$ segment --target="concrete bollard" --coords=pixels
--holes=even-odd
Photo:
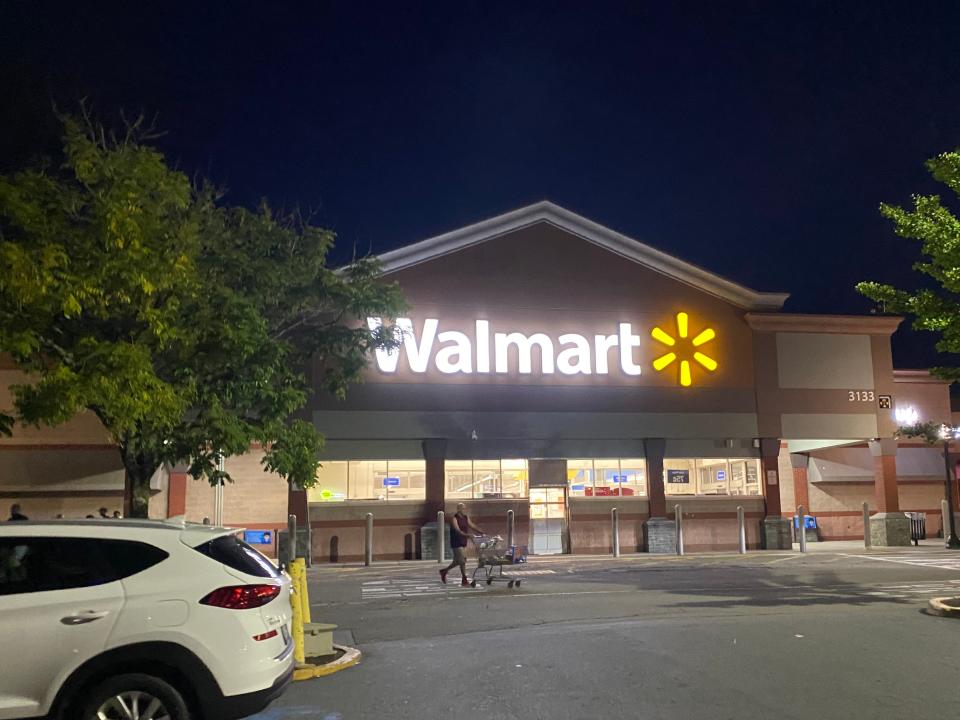
[[[738,527],[739,549],[739,554],[746,554],[745,520],[745,516],[743,506],[738,506],[737,509]]]
[[[675,513],[676,535],[676,549],[677,555],[681,556],[684,555],[683,529],[682,524],[682,508],[680,504],[676,504],[674,509]]]
[[[290,514],[288,517],[288,553],[287,564],[291,566],[293,562],[297,557],[297,520],[296,515]]]
[[[869,506],[868,502],[863,502],[862,506],[864,533],[864,547],[869,549],[871,546],[870,521]]]
[[[373,559],[373,513],[366,513],[365,551],[365,559],[364,564],[367,566],[371,566]]]
[[[507,547],[508,549],[514,546],[514,536],[515,514],[512,509],[507,511]]]
[[[620,557],[619,523],[619,512],[618,508],[613,508],[611,511],[611,526],[612,548],[613,557]]]
[[[445,528],[445,514],[443,510],[437,512],[437,545],[438,563],[443,564],[445,561],[445,539],[446,535]]]
[[[805,526],[804,517],[805,513],[805,509],[801,504],[797,509],[797,514],[799,527],[798,531],[799,539],[799,549],[801,553],[805,553],[807,550]]]

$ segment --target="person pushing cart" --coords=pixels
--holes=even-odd
[[[483,531],[471,522],[466,513],[464,503],[458,503],[457,512],[450,518],[451,538],[451,546],[453,554],[453,560],[450,565],[439,571],[441,581],[446,585],[448,572],[459,565],[462,577],[461,586],[467,587],[471,585],[466,572],[466,549],[471,530],[479,535],[484,535]]]

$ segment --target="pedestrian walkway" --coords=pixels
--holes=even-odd
[[[488,587],[482,575],[478,574],[476,588],[463,588],[458,579],[451,576],[445,585],[437,578],[426,578],[422,577],[381,579],[366,581],[361,584],[361,600],[368,600],[427,597],[481,590],[485,591]],[[555,571],[551,569],[532,569],[516,570],[512,568],[506,573],[512,578],[520,579],[532,576],[555,575]]]
[[[845,556],[871,560],[879,562],[886,562],[904,564],[929,568],[935,568],[953,571],[960,571],[960,554],[950,555],[941,552],[933,554],[926,553],[922,554],[852,554],[844,553]]]

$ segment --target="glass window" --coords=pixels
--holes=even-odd
[[[695,461],[691,459],[664,459],[664,486],[666,495],[696,495],[696,474]]]
[[[704,495],[728,495],[728,484],[729,476],[728,463],[726,459],[696,459],[698,483],[698,493]]]
[[[567,459],[569,494],[574,497],[639,496],[646,495],[646,464],[644,458],[624,459]]]
[[[0,540],[0,595],[27,593],[96,586],[119,580],[145,570],[168,557],[167,552],[146,543],[131,541],[60,537],[5,537]]]
[[[664,475],[665,491],[667,495],[745,495],[758,496],[762,494],[760,482],[760,461],[755,458],[718,458],[684,459],[664,459]]]
[[[617,459],[594,459],[594,496],[610,496],[618,494],[620,481],[619,462]]]
[[[452,499],[471,499],[473,496],[473,486],[472,461],[459,461],[449,460],[445,462],[446,486],[446,497]]]
[[[526,459],[503,459],[501,462],[501,477],[503,498],[522,498],[527,496],[528,476],[528,468]]]
[[[474,498],[502,498],[502,491],[500,473],[500,460],[475,460],[473,464]]]
[[[621,482],[620,486],[622,495],[629,495],[646,496],[646,464],[643,458],[637,459],[620,459],[620,468]]]
[[[388,478],[386,489],[388,499],[425,499],[425,461],[398,461],[392,460],[387,463]]]
[[[386,492],[383,481],[388,475],[386,461],[351,460],[348,465],[348,499],[386,499]]]
[[[348,463],[344,461],[323,461],[317,472],[317,484],[307,491],[309,502],[340,502],[346,500],[348,496]]]
[[[569,491],[571,496],[576,497],[586,497],[593,496],[594,486],[594,472],[592,459],[569,459],[567,462],[567,471]]]
[[[234,535],[225,535],[196,546],[195,550],[228,567],[256,577],[269,578],[280,578],[280,573],[270,560]]]

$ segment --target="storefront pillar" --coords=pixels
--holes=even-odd
[[[647,470],[647,479],[649,502],[649,517],[667,517],[664,478],[664,463],[665,439],[653,439],[649,438],[644,440],[644,446]]]
[[[447,441],[441,437],[422,440],[422,448],[425,461],[425,499],[427,516],[424,521],[435,520],[437,512],[444,509],[445,503],[445,458]]]
[[[789,509],[791,515],[795,513],[798,506],[803,506],[805,512],[810,513],[811,509],[810,507],[808,477],[809,455],[802,453],[790,453],[790,458],[793,475],[794,493],[794,507]]]
[[[763,524],[763,546],[767,549],[791,549],[790,520],[782,516],[779,476],[779,456],[781,442],[779,438],[760,438],[762,483],[764,491],[766,512]]]
[[[910,524],[909,520],[899,509],[896,461],[897,441],[893,438],[884,438],[868,442],[873,457],[875,488],[875,502],[879,512],[870,517],[870,537],[873,546],[910,546]]]
[[[644,531],[646,548],[648,553],[672,553],[676,551],[676,522],[667,518],[667,507],[664,482],[664,458],[666,441],[662,438],[647,438],[643,440],[647,471],[647,478],[649,509],[649,518],[644,524]]]
[[[297,524],[298,529],[306,528],[309,524],[307,491],[292,483],[288,483],[288,507],[287,514],[296,516]]]

